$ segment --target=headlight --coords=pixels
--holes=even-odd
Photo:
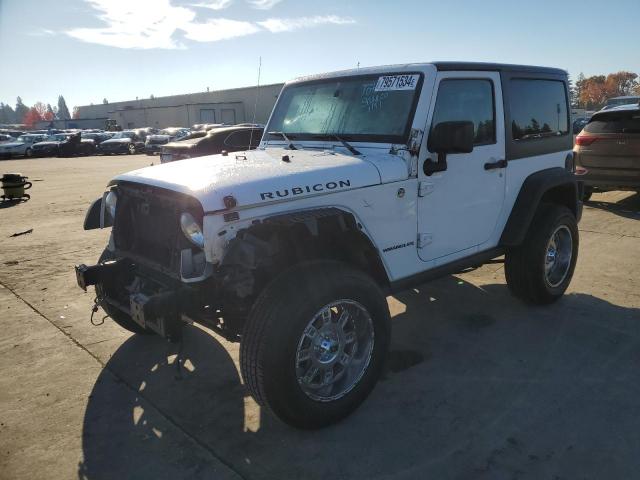
[[[198,223],[195,219],[192,214],[186,212],[181,214],[180,221],[182,231],[187,238],[196,246],[200,248],[204,248],[204,238],[203,234],[202,229]]]
[[[117,195],[114,190],[110,190],[105,199],[106,210],[109,214],[111,216],[112,220],[115,220],[115,216],[117,200]]]

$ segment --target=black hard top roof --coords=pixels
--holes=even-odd
[[[462,70],[495,71],[502,71],[528,73],[538,73],[560,75],[567,76],[567,71],[557,68],[527,65],[505,64],[496,63],[442,61],[444,62],[432,62],[439,71],[458,71]]]

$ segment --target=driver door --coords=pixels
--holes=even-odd
[[[447,170],[430,174],[423,169],[425,161],[437,161],[437,153],[427,151],[419,165],[418,232],[418,255],[424,261],[435,261],[435,265],[440,265],[494,246],[490,240],[495,229],[503,206],[505,191],[505,154],[504,121],[500,76],[498,72],[439,72],[436,81],[436,100],[432,103],[429,115],[431,130],[440,122],[453,121],[472,121],[474,125],[474,147],[472,153],[456,154],[447,154]]]

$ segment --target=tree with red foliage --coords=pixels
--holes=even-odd
[[[29,109],[24,116],[22,123],[29,128],[33,128],[38,121],[42,121],[43,117],[35,106]]]

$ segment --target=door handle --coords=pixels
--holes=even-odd
[[[484,169],[487,170],[506,168],[508,164],[507,160],[504,159],[493,162],[489,162],[484,164]]]

